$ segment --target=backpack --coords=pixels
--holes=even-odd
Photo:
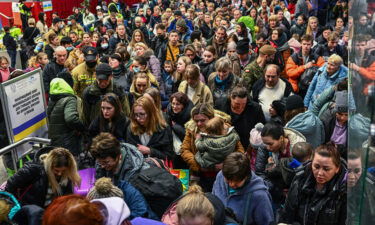
[[[302,74],[298,83],[299,91],[303,93],[307,92],[308,88],[310,84],[310,83],[314,77],[319,68],[320,67],[314,66],[304,71],[304,73]]]
[[[170,204],[180,196],[182,195],[182,185],[179,179],[170,173],[164,166],[160,167],[151,165],[150,168],[142,170],[136,174],[130,179],[130,183],[141,192],[150,206],[153,212],[155,212],[160,219],[163,214]]]

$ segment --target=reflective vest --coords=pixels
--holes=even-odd
[[[25,11],[23,8],[24,4],[22,3],[20,3],[19,6],[20,14],[28,16],[31,16],[31,12],[29,11]]]
[[[112,14],[111,13],[109,9],[110,9],[110,7],[114,5],[117,11],[117,13],[120,13],[120,11],[116,4],[117,3],[111,2],[108,6],[108,15]]]

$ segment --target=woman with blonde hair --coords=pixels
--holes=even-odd
[[[205,103],[209,104],[213,106],[213,97],[211,91],[208,86],[203,83],[200,79],[200,71],[198,66],[194,64],[186,66],[185,76],[185,80],[181,82],[179,86],[178,91],[186,94],[191,101],[192,101],[195,106],[199,103]]]
[[[186,56],[180,56],[177,62],[176,70],[172,75],[173,86],[172,87],[172,93],[174,93],[178,91],[178,88],[181,82],[186,79],[185,76],[186,67],[192,64],[192,62],[190,58]]]
[[[160,113],[154,113],[158,111],[158,110],[152,100],[146,97],[141,97],[136,100],[133,106],[130,117],[131,122],[127,130],[125,140],[130,144],[135,145],[142,154],[147,157],[149,156],[154,157],[165,160],[168,159],[172,159],[174,155],[173,148],[172,133],[170,127],[166,123],[164,119]]]
[[[146,45],[147,47],[145,39],[143,32],[139,29],[137,29],[133,31],[132,37],[130,42],[127,48],[127,50],[132,58],[135,56],[136,56],[135,45],[137,43],[142,43]]]
[[[309,17],[307,25],[306,32],[305,34],[310,35],[315,39],[320,36],[321,30],[319,26],[318,18],[314,16],[310,16],[312,17]]]
[[[33,204],[43,208],[49,205],[57,197],[73,193],[73,186],[80,186],[81,179],[77,171],[77,166],[74,157],[67,149],[58,147],[59,148],[55,148],[48,147],[36,153],[34,161],[25,165],[15,175],[8,179],[5,191],[9,192],[18,197],[19,200],[22,205],[29,205]],[[50,152],[43,154],[46,151]]]
[[[149,77],[146,73],[142,72],[138,72],[140,73],[136,73],[133,79],[132,83],[130,87],[130,94],[132,95],[129,100],[131,105],[132,105],[132,103],[144,94],[146,90],[147,89],[151,87],[151,83]]]

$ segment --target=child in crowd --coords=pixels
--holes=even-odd
[[[236,144],[239,140],[239,136],[232,126],[227,128],[223,120],[218,117],[214,117],[207,122],[205,129],[205,133],[201,133],[199,138],[195,141],[196,147],[198,151],[195,155],[195,159],[202,168],[213,168],[217,164],[222,163],[226,157],[232,152],[236,151]]]
[[[169,60],[166,60],[164,63],[164,68],[162,71],[162,76],[165,93],[165,97],[166,101],[162,101],[162,108],[164,108],[168,105],[169,101],[169,97],[172,95],[173,91],[173,86],[174,82],[173,80],[173,76],[172,76],[175,71],[175,67],[173,62]]]
[[[311,144],[307,142],[299,142],[294,145],[294,146],[292,150],[292,157],[288,158],[285,158],[281,159],[281,164],[280,162],[281,168],[281,173],[284,181],[287,186],[288,187],[289,187],[295,175],[297,169],[303,165],[306,161],[310,160],[312,155],[313,149]]]

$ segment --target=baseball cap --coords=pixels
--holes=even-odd
[[[113,75],[112,74],[112,69],[109,65],[108,63],[103,63],[99,64],[96,68],[96,76],[97,80],[108,80],[109,76]]]
[[[85,58],[85,61],[92,61],[96,60],[96,58],[98,54],[97,49],[93,47],[89,46],[83,49],[83,53]]]

